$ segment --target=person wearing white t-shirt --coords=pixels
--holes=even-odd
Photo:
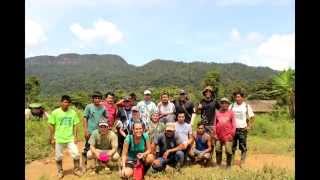
[[[233,154],[233,163],[234,161],[235,152],[237,149],[238,144],[239,144],[239,148],[241,152],[241,156],[240,167],[245,161],[247,149],[247,136],[248,130],[250,130],[252,126],[254,119],[254,114],[252,109],[250,105],[245,102],[244,101],[244,94],[241,92],[234,92],[233,95],[235,99],[236,102],[230,105],[229,108],[230,109],[234,112],[236,125],[236,133],[233,142],[232,152]]]
[[[176,134],[178,134],[181,138],[184,145],[183,151],[185,154],[185,158],[186,156],[190,150],[191,149],[190,146],[192,143],[192,129],[191,124],[186,123],[185,120],[185,113],[181,112],[182,113],[178,113],[177,120],[177,122],[175,124],[175,130]]]
[[[167,92],[163,92],[160,97],[161,97],[161,102],[159,102],[158,107],[160,117],[160,122],[164,123],[165,125],[168,122],[175,122],[175,107],[173,103],[169,101],[169,94]]]

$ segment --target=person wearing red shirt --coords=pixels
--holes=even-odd
[[[222,98],[220,101],[221,108],[217,112],[214,121],[214,137],[216,140],[216,157],[217,165],[221,166],[222,158],[222,146],[225,146],[227,164],[227,168],[231,168],[232,154],[232,149],[233,137],[234,139],[236,128],[234,112],[228,109],[230,102],[227,98]]]
[[[115,103],[114,98],[115,97],[114,93],[110,92],[107,92],[105,95],[105,101],[103,102],[102,103],[104,107],[107,112],[108,117],[108,121],[109,127],[113,127],[114,125],[115,119],[116,121],[117,111],[117,107]]]

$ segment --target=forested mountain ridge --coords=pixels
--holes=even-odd
[[[123,58],[117,55],[108,54],[104,55],[88,54],[83,55],[75,54],[64,54],[57,56],[39,56],[26,58],[25,63],[26,79],[30,76],[35,76],[39,78],[41,83],[41,94],[46,95],[54,95],[77,91],[91,92],[94,90],[99,90],[103,92],[110,90],[123,89],[127,91],[135,91],[150,87],[156,87],[173,86],[184,87],[188,86],[197,89],[201,89],[201,82],[207,72],[214,69],[220,72],[220,79],[223,84],[227,84],[236,82],[240,82],[249,85],[257,81],[266,80],[279,72],[266,67],[252,67],[239,63],[228,63],[224,64],[220,63],[192,62],[193,63],[178,62],[170,60],[163,60],[159,59],[153,60],[142,66],[136,66],[128,64]]]

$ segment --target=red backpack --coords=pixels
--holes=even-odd
[[[144,166],[140,160],[137,160],[137,162],[134,167],[133,170],[133,179],[136,180],[143,180],[144,178]]]

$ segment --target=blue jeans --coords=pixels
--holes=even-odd
[[[181,165],[182,165],[184,161],[184,156],[185,156],[183,151],[178,151],[174,153],[170,153],[166,161],[163,157],[156,158],[158,159],[156,160],[160,160],[160,165],[156,166],[157,165],[152,165],[152,168],[155,170],[160,171],[164,170],[167,164],[170,165],[175,166],[179,161]]]

